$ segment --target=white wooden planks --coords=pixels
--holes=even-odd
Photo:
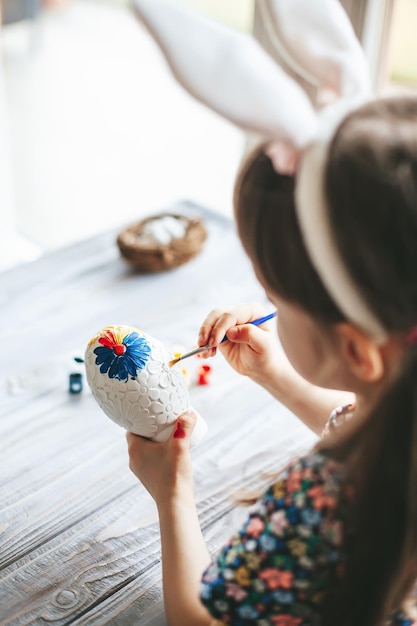
[[[196,213],[204,217],[210,234],[202,254],[188,264],[171,272],[149,276],[136,275],[119,257],[112,232],[49,255],[29,265],[0,274],[0,341],[3,356],[0,366],[0,624],[22,626],[26,624],[115,624],[161,626],[165,624],[161,591],[160,543],[154,503],[128,469],[124,432],[103,414],[85,386],[83,393],[72,397],[68,392],[68,372],[75,366],[71,357],[82,354],[87,341],[101,328],[114,322],[135,325],[171,346],[182,344],[187,349],[195,344],[199,325],[211,308],[246,300],[261,300],[267,313],[270,308],[241,249],[231,222],[205,209],[184,202],[171,210]],[[261,485],[263,470],[278,469],[295,451],[307,448],[315,440],[312,434],[262,389],[236,374],[220,356],[211,361],[213,373],[210,386],[190,388],[191,402],[209,423],[209,433],[193,453],[196,495],[202,527],[211,553],[216,552],[240,518],[230,501],[233,490]],[[187,363],[193,374],[198,360]]]

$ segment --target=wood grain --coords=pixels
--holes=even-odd
[[[124,432],[103,414],[87,388],[78,397],[68,394],[68,374],[74,366],[73,356],[82,354],[87,341],[106,324],[121,323],[137,326],[170,346],[194,346],[199,325],[212,307],[247,300],[260,300],[270,310],[238,242],[232,223],[202,208],[184,202],[173,209],[204,217],[210,235],[201,255],[187,265],[167,273],[150,276],[135,275],[118,256],[114,232],[101,235],[0,275],[0,343],[3,355],[0,365],[0,530],[0,624],[19,626],[30,624],[100,624],[165,626],[161,586],[160,541],[154,503],[129,470]],[[290,456],[312,444],[314,436],[263,390],[236,374],[219,355],[213,362],[212,382],[208,387],[191,386],[191,402],[209,424],[209,433],[193,451],[196,496],[203,532],[212,555],[220,548],[233,527],[237,529],[245,512],[235,510],[231,497],[237,489],[257,487],[263,483],[262,471],[279,469]],[[194,379],[198,361],[190,360],[189,367]]]

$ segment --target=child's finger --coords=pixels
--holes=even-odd
[[[196,424],[197,419],[197,415],[195,411],[190,408],[179,417],[176,424],[176,428],[174,429],[172,437],[175,439],[186,439],[190,440],[193,431]]]
[[[200,328],[198,338],[198,345],[203,346],[208,344],[210,336],[212,332],[213,327],[218,319],[223,313],[223,311],[219,309],[213,309],[207,316],[203,322]]]
[[[208,358],[213,357],[215,356],[217,352],[217,348],[215,346],[214,348],[210,348],[207,350],[197,355],[200,358],[204,358],[204,359]]]
[[[260,353],[264,351],[265,347],[265,331],[260,328],[250,324],[244,324],[229,329],[228,334],[228,338],[234,343],[246,344],[255,352]]]
[[[238,324],[237,317],[233,312],[225,312],[218,318],[213,327],[208,341],[208,344],[212,346],[218,346],[222,341],[227,334],[228,330]]]
[[[253,320],[263,314],[262,307],[256,303],[244,303],[225,309],[216,309],[209,313],[201,326],[198,341],[201,346],[206,344],[212,347],[219,345],[226,335],[229,328],[239,324],[244,324]]]

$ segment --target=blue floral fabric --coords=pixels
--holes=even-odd
[[[219,625],[248,626],[321,626],[320,615],[326,592],[331,582],[343,574],[343,527],[340,511],[345,495],[342,491],[343,466],[322,454],[314,452],[292,464],[264,494],[250,514],[242,528],[222,550],[216,562],[212,563],[203,574],[201,600]],[[386,626],[417,626],[415,622],[397,612]]]

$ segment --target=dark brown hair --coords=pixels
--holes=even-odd
[[[329,148],[324,184],[330,223],[344,262],[371,309],[389,332],[402,335],[417,324],[417,100],[397,98],[372,102],[350,114],[338,128]],[[348,428],[344,435],[319,443],[317,447],[345,463],[346,483],[354,487],[355,498],[349,505],[345,522],[345,546],[346,570],[342,583],[334,583],[327,596],[323,611],[323,626],[379,626],[406,597],[417,573],[417,348],[410,345],[401,369],[377,406],[361,423],[360,428]],[[257,272],[269,289],[302,308],[320,323],[330,325],[343,321],[344,317],[327,292],[311,264],[303,242],[294,207],[294,178],[278,175],[261,149],[245,163],[235,189],[235,211],[240,239]]]

